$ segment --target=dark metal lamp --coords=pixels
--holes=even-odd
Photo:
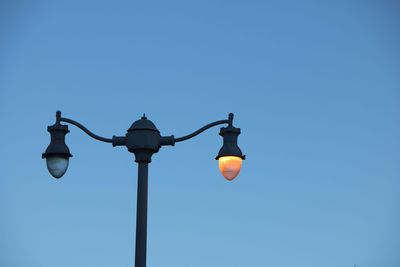
[[[237,144],[237,139],[240,132],[240,128],[236,128],[232,126],[233,114],[229,114],[229,120],[232,122],[226,127],[222,127],[219,134],[223,137],[223,145],[218,154],[216,158],[219,162],[219,167],[222,174],[227,180],[233,180],[239,174],[241,167],[242,162],[245,158]]]
[[[51,137],[51,142],[42,157],[46,159],[48,169],[52,176],[56,178],[62,177],[68,168],[69,157],[73,157],[65,143],[65,136],[69,131],[67,125],[60,124],[60,122],[66,122],[76,126],[93,138],[103,142],[111,143],[114,146],[125,146],[129,152],[134,153],[136,162],[138,163],[138,173],[136,231],[135,264],[136,267],[146,267],[147,220],[148,178],[148,165],[151,161],[152,155],[158,152],[162,146],[174,146],[175,143],[187,140],[214,126],[222,124],[228,124],[228,127],[221,127],[220,134],[223,138],[223,145],[216,158],[219,162],[219,167],[224,177],[229,180],[233,180],[238,174],[240,170],[242,162],[245,158],[237,144],[237,139],[241,129],[233,127],[233,115],[231,112],[227,120],[221,120],[213,122],[188,135],[178,138],[172,136],[161,136],[159,130],[155,127],[154,123],[147,119],[145,115],[140,119],[134,122],[128,130],[125,136],[114,136],[110,139],[96,135],[79,123],[73,120],[61,117],[61,111],[56,111],[56,124],[47,127]]]
[[[47,168],[51,175],[56,178],[61,178],[65,173],[68,167],[69,161],[69,157],[73,157],[70,153],[69,149],[65,143],[65,135],[69,132],[68,125],[64,125],[60,124],[60,120],[61,112],[58,111],[56,115],[57,119],[56,123],[54,125],[48,126],[48,131],[51,137],[51,141],[44,154],[42,154],[42,158],[46,158]]]

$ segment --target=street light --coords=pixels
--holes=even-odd
[[[67,170],[69,161],[69,157],[72,157],[68,148],[65,143],[65,136],[69,131],[67,125],[62,125],[59,123],[61,114],[61,111],[56,113],[57,120],[55,124],[51,126],[48,126],[48,132],[50,132],[51,138],[51,142],[46,151],[42,155],[43,158],[46,158],[47,167],[52,176],[56,178],[61,178]]]
[[[56,111],[56,124],[47,127],[51,137],[51,141],[44,154],[42,154],[42,158],[46,158],[47,167],[51,175],[57,179],[62,177],[68,168],[69,160],[72,156],[65,142],[65,135],[69,132],[68,125],[64,125],[59,122],[66,122],[76,126],[93,138],[103,142],[112,143],[113,146],[126,146],[129,152],[134,153],[136,162],[138,163],[138,180],[137,203],[136,232],[135,263],[135,267],[146,267],[147,219],[148,179],[148,165],[151,161],[151,156],[159,151],[162,146],[174,146],[175,143],[187,140],[214,126],[228,123],[228,127],[222,127],[219,134],[223,137],[223,145],[216,158],[219,162],[219,167],[221,172],[226,179],[231,181],[237,176],[240,170],[242,162],[245,158],[237,144],[237,138],[240,133],[240,129],[233,126],[233,114],[230,113],[227,120],[221,120],[213,122],[188,135],[178,138],[172,136],[161,136],[159,131],[152,122],[144,116],[140,119],[134,122],[128,130],[125,136],[114,136],[110,139],[96,135],[79,123],[70,119],[61,117],[61,111]]]

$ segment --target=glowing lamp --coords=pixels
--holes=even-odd
[[[69,149],[65,143],[65,136],[69,131],[67,125],[63,125],[58,122],[57,121],[54,125],[48,126],[48,131],[51,137],[51,141],[44,154],[42,154],[42,158],[46,158],[46,162],[48,170],[54,178],[61,178],[65,173],[68,167],[69,161],[69,157],[73,157],[70,153]]]
[[[241,168],[242,160],[242,158],[234,156],[224,156],[219,158],[219,168],[222,174],[226,179],[230,181],[234,179],[239,173]]]
[[[219,168],[222,174],[227,180],[231,181],[237,176],[240,171],[242,162],[245,158],[237,144],[237,139],[240,132],[240,128],[234,128],[231,124],[227,127],[222,127],[219,134],[223,137],[223,145],[218,154],[216,158],[219,162]]]

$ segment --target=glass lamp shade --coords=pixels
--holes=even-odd
[[[48,170],[53,177],[59,179],[57,178],[61,178],[65,173],[67,169],[69,164],[69,160],[68,158],[60,157],[54,156],[56,157],[47,157],[46,160]]]
[[[218,159],[219,161],[219,168],[222,174],[226,179],[230,181],[234,179],[239,173],[241,168],[242,160],[242,158],[235,156],[223,156]]]

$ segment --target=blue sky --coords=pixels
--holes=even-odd
[[[237,178],[231,183],[223,178],[214,159],[222,143],[216,127],[191,140],[163,148],[155,155],[149,169],[148,266],[183,267],[215,266],[334,267],[344,266],[371,267],[398,267],[400,263],[400,169],[399,165],[400,151],[400,67],[399,2],[391,1],[171,1],[34,1],[3,1],[0,5],[0,210],[0,267],[134,266],[134,250],[137,170],[133,155],[125,149],[96,141],[72,125],[66,140],[73,156],[68,171],[62,179],[56,180],[49,175],[41,155],[50,141],[46,126],[54,123],[56,110],[62,110],[63,116],[79,121],[95,133],[106,137],[125,134],[127,128],[145,112],[164,135],[183,136],[210,122],[226,118],[229,112],[235,113],[235,125],[243,130],[238,143],[247,157]]]

